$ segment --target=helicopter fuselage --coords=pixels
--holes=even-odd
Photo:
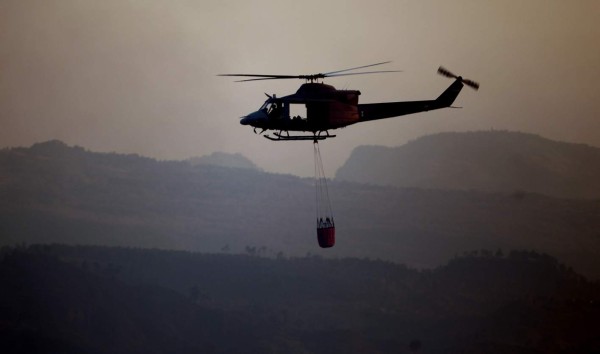
[[[273,130],[282,132],[299,131],[317,133],[348,126],[356,123],[393,117],[447,107],[451,105],[463,87],[462,78],[458,77],[436,100],[394,102],[363,104],[358,104],[360,91],[354,90],[337,90],[333,86],[322,83],[305,83],[294,94],[278,98],[274,96],[267,99],[260,109],[242,118],[240,122],[243,125],[249,125],[262,130]],[[304,114],[294,114],[299,106]]]

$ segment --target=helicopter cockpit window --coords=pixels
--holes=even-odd
[[[271,99],[267,99],[260,108],[259,110],[263,110],[268,111],[271,109],[272,102]]]
[[[269,115],[273,114],[274,112],[278,112],[283,107],[283,103],[281,102],[275,102],[271,100],[267,100],[261,107],[260,110],[265,112]]]
[[[268,114],[272,114],[271,113],[278,110],[279,104],[277,102],[273,102],[268,108]]]

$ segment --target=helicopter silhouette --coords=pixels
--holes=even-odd
[[[236,82],[283,79],[302,79],[307,81],[302,84],[296,93],[279,98],[274,95],[265,94],[268,98],[258,110],[242,117],[239,124],[253,126],[255,134],[257,129],[261,129],[258,135],[270,130],[274,130],[273,137],[265,133],[265,138],[276,141],[307,140],[317,141],[335,137],[337,135],[330,135],[328,131],[358,123],[394,117],[450,107],[462,89],[466,85],[477,91],[479,84],[471,80],[463,79],[440,66],[437,73],[456,80],[436,99],[430,100],[358,104],[360,91],[356,90],[339,90],[332,86],[321,82],[325,78],[353,75],[398,72],[398,70],[386,70],[355,72],[350,71],[391,63],[388,61],[330,72],[307,75],[275,75],[253,74],[221,74],[217,76],[250,77],[250,79],[239,80]],[[311,135],[290,135],[290,131],[295,132],[311,132]],[[298,110],[302,113],[295,115],[289,113]]]

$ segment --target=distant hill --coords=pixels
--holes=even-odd
[[[588,276],[600,279],[600,201],[558,199],[527,193],[493,193],[393,188],[345,182],[332,182],[329,189],[336,222],[336,247],[325,250],[317,246],[313,180],[246,169],[237,169],[212,165],[193,166],[185,161],[159,161],[141,156],[94,152],[53,141],[27,147],[0,150],[0,246],[27,243],[55,243],[122,246],[232,253],[257,254],[270,257],[316,255],[332,257],[365,257],[384,259],[419,267],[434,267],[465,251],[481,249],[531,249],[550,254]]]
[[[388,262],[353,259],[323,259],[315,256],[271,259],[244,255],[216,255],[154,250],[53,245],[5,248],[0,251],[0,353],[190,353],[404,353],[418,351],[428,353],[589,353],[600,351],[600,306],[600,284],[586,280],[550,256],[530,251],[512,251],[504,254],[485,250],[456,258],[435,270],[421,271]]]
[[[194,166],[201,165],[213,165],[225,167],[240,168],[256,170],[260,169],[250,160],[244,156],[238,153],[232,154],[221,152],[215,152],[211,154],[199,157],[194,157],[187,160],[187,161]]]
[[[391,148],[376,146],[362,146],[355,149],[348,160],[336,173],[336,179],[364,183],[402,187],[410,187],[444,189],[475,190],[510,193],[520,191],[543,194],[556,197],[596,199],[600,198],[600,149],[591,146],[553,141],[531,134],[501,131],[485,131],[487,132],[443,133],[423,137],[399,147]]]

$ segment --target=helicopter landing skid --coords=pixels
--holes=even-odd
[[[323,140],[330,138],[336,137],[336,135],[328,135],[330,134],[322,135],[315,134],[313,135],[307,135],[295,136],[285,135],[276,132],[272,134],[276,137],[272,137],[268,135],[264,135],[264,137],[270,140],[275,141],[293,141],[310,140],[314,141]]]

